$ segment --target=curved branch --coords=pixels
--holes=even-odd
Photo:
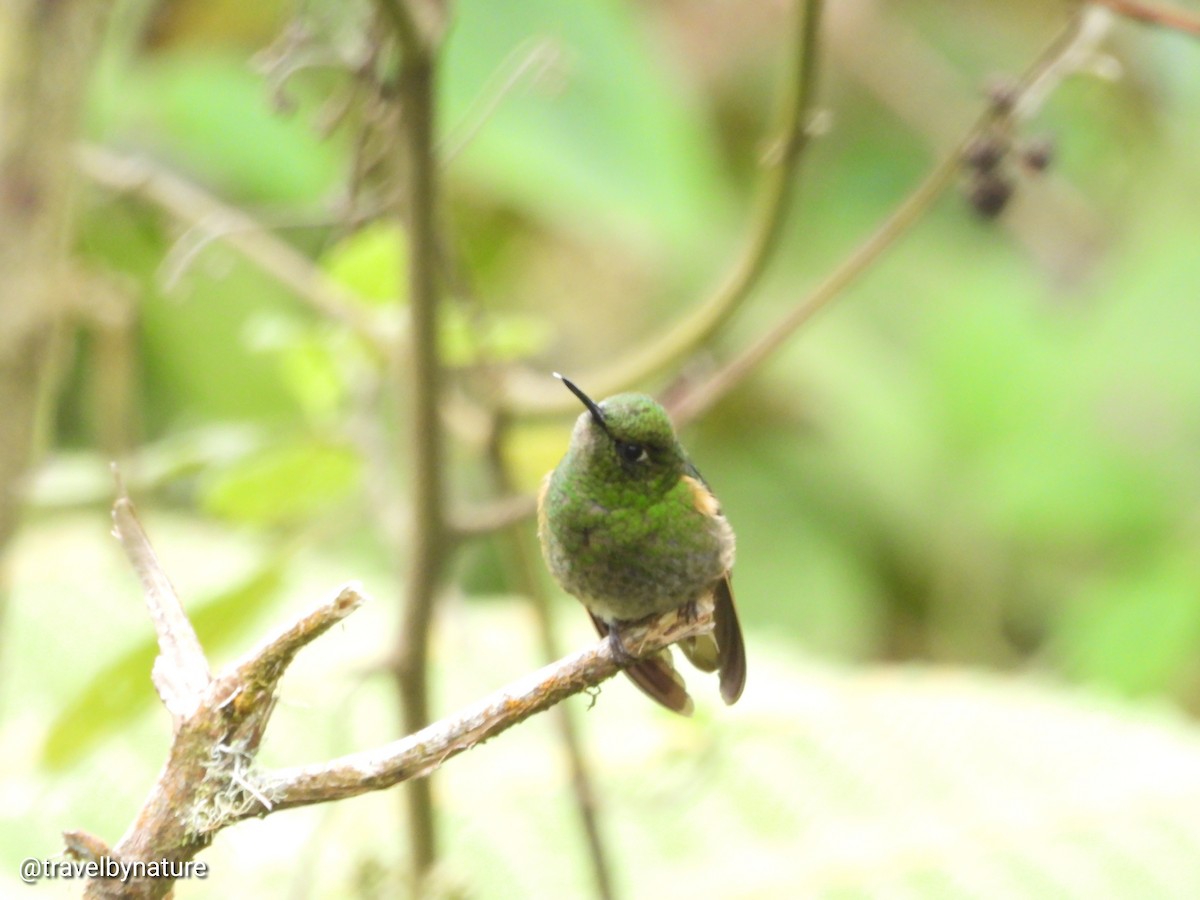
[[[1068,73],[1061,62],[1082,52],[1086,44],[1098,39],[1099,25],[1086,8],[1075,14],[1053,38],[1018,81],[1013,101],[1003,109],[990,104],[958,143],[911,194],[878,226],[876,230],[770,329],[700,384],[668,405],[673,418],[679,426],[695,420],[722,398],[784,344],[793,333],[859,277],[918,222],[956,178],[964,153],[973,141],[1001,118],[1015,114],[1028,115],[1034,98],[1044,99],[1051,83]]]
[[[822,0],[798,0],[794,5],[793,50],[787,69],[774,142],[766,154],[764,174],[747,244],[724,279],[709,298],[669,331],[602,370],[577,375],[577,379],[599,397],[616,393],[673,365],[712,337],[747,299],[759,281],[778,243],[793,191],[797,166],[810,138],[810,122],[815,94],[817,51]],[[505,387],[499,406],[513,414],[563,413],[578,405],[564,391],[541,386],[545,379],[521,380]]]

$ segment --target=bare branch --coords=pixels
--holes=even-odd
[[[1021,78],[1010,103],[1012,117],[1021,120],[1031,119],[1044,105],[1047,99],[1067,77],[1089,68],[1096,60],[1099,46],[1110,30],[1114,17],[1110,11],[1100,6],[1083,5]]]
[[[64,834],[69,852],[89,858],[108,854],[119,861],[190,860],[211,841],[213,835],[249,809],[266,810],[271,802],[250,774],[250,767],[273,708],[277,683],[298,650],[354,611],[365,599],[353,586],[346,586],[331,600],[322,603],[206,684],[199,693],[196,704],[176,721],[175,736],[168,760],[137,817],[110,853],[101,840],[79,831]],[[86,897],[161,897],[171,889],[171,878],[135,879],[94,879],[88,883]],[[152,551],[132,516],[133,506],[125,496],[118,501],[126,530],[140,532],[138,560],[130,557],[136,567]]]
[[[1124,17],[1140,22],[1174,30],[1200,37],[1200,15],[1166,4],[1141,2],[1141,0],[1092,0],[1097,5],[1104,6]]]
[[[274,705],[274,697],[278,682],[298,651],[357,609],[366,600],[356,584],[347,584],[331,601],[323,602],[278,635],[269,639],[232,666],[218,681],[211,693],[223,704],[236,703],[244,712],[237,728],[231,731],[225,742],[244,751],[256,750]]]
[[[611,643],[607,639],[552,663],[468,707],[409,736],[376,749],[354,753],[322,764],[259,772],[255,776],[257,788],[270,800],[270,807],[249,805],[236,818],[256,817],[272,810],[347,798],[431,774],[446,761],[571,696],[600,684],[618,673],[624,665],[613,656]],[[711,607],[703,607],[694,618],[673,614],[623,630],[624,646],[638,657],[649,655],[678,641],[712,629]]]
[[[365,602],[366,598],[356,583],[344,585],[332,601],[322,603],[277,636],[266,641],[235,666],[238,677],[244,681],[258,681],[273,688],[297,652],[354,611]]]
[[[601,371],[579,374],[576,379],[600,397],[615,393],[669,367],[709,340],[749,297],[766,268],[779,239],[792,194],[799,162],[811,136],[816,80],[816,64],[822,6],[821,0],[795,0],[789,34],[791,53],[786,69],[774,137],[766,155],[756,211],[752,214],[747,243],[713,293],[689,315],[659,337],[633,351]],[[504,386],[506,395],[500,400],[506,411],[518,414],[562,413],[575,408],[574,400],[565,392],[545,386],[545,378],[520,378],[519,373],[513,383]]]
[[[854,250],[771,328],[697,387],[692,388],[670,406],[671,417],[681,425],[698,418],[744,379],[787,341],[794,332],[856,280],[917,224],[947,188],[953,184],[966,148],[1001,116],[1029,109],[1026,99],[1036,92],[1041,96],[1070,72],[1063,65],[1063,59],[1079,59],[1081,45],[1094,46],[1098,27],[1091,10],[1085,7],[1069,20],[1052,39],[1018,82],[1013,104],[1003,113],[990,104],[955,147],[947,154],[912,193]]]
[[[449,759],[570,696],[605,681],[630,662],[629,657],[616,658],[609,640],[553,663],[457,713],[390,744],[318,764],[275,770],[257,770],[253,762],[275,704],[277,683],[297,652],[365,602],[357,588],[349,585],[231,665],[185,698],[195,702],[176,718],[175,736],[166,764],[139,813],[121,840],[110,850],[102,839],[78,830],[63,833],[68,853],[78,859],[112,858],[119,863],[162,861],[180,865],[192,859],[226,826],[280,809],[341,799],[429,775]],[[193,631],[136,517],[132,502],[122,493],[113,509],[118,533],[144,583],[151,613],[172,672],[182,671],[200,650]],[[712,607],[703,603],[695,615],[677,612],[623,629],[623,645],[632,656],[640,658],[712,627]],[[171,890],[171,875],[156,877],[96,878],[89,881],[85,897],[159,898]]]
[[[211,680],[207,661],[198,639],[173,586],[164,571],[137,517],[134,507],[118,477],[118,497],[113,507],[114,536],[120,541],[135,572],[141,581],[147,606],[155,625],[160,652],[154,663],[152,678],[160,697],[172,716],[177,731],[185,718],[194,712]]]
[[[147,160],[121,156],[98,146],[83,146],[79,151],[77,159],[80,169],[96,183],[115,191],[139,194],[199,231],[223,241],[249,262],[277,280],[318,313],[348,326],[373,349],[382,355],[387,342],[381,324],[309,259],[270,232],[252,216],[225,203],[179,176]]]
[[[73,859],[83,861],[96,861],[112,855],[111,848],[101,839],[87,832],[80,830],[70,830],[62,833],[65,854]]]

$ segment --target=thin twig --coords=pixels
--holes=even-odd
[[[792,50],[786,70],[773,143],[767,151],[758,201],[745,247],[715,291],[687,317],[662,335],[601,370],[577,376],[596,396],[610,395],[671,366],[711,338],[748,298],[759,281],[779,241],[794,186],[799,162],[809,141],[816,85],[817,50],[822,6],[821,0],[797,0],[793,7],[793,23],[789,30]],[[513,414],[544,414],[565,412],[574,408],[574,400],[565,391],[543,388],[544,378],[520,380],[506,386],[500,405]]]
[[[788,340],[795,331],[862,275],[922,218],[941,194],[953,184],[960,167],[962,155],[971,142],[997,119],[997,110],[990,105],[958,143],[911,194],[894,210],[874,232],[816,286],[774,326],[695,388],[688,391],[669,407],[673,417],[679,425],[695,420],[740,383]],[[1086,27],[1088,12],[1083,10],[1070,19],[1038,56],[1018,83],[1015,108],[1021,106],[1020,100],[1032,89],[1045,90],[1044,74],[1058,69],[1059,60],[1074,51],[1081,36],[1091,40],[1093,31]]]
[[[254,754],[274,707],[275,693],[280,679],[299,651],[360,607],[367,600],[355,582],[342,586],[332,600],[323,602],[277,635],[266,640],[227,669],[212,693],[220,706],[234,704],[238,714],[222,740],[222,746],[231,746],[239,752]]]
[[[160,653],[154,662],[152,679],[161,699],[171,714],[177,731],[184,719],[195,710],[211,680],[207,661],[200,643],[175,589],[166,574],[138,519],[134,507],[117,475],[118,497],[112,509],[115,537],[119,540],[134,570],[142,584],[145,600],[156,630]]]
[[[275,636],[268,639],[233,666],[239,679],[245,682],[260,682],[273,688],[298,651],[354,611],[367,600],[357,582],[342,586],[332,600],[324,602]]]
[[[448,137],[443,140],[439,155],[442,166],[448,166],[467,148],[505,100],[525,80],[534,83],[561,64],[562,51],[557,41],[549,38],[542,38],[521,44],[502,62],[481,94],[473,100],[462,120]]]
[[[1186,33],[1200,38],[1200,15],[1162,3],[1147,3],[1140,0],[1091,0],[1095,4],[1107,7],[1122,16],[1137,21]]]
[[[1061,34],[1063,39],[1056,51],[1042,54],[1018,81],[1010,105],[1013,121],[1022,122],[1030,120],[1039,112],[1052,92],[1070,75],[1086,70],[1095,63],[1099,46],[1107,35],[1115,19],[1111,11],[1101,6],[1082,5],[1070,20]]]
[[[125,157],[95,145],[85,145],[79,149],[77,158],[80,169],[96,183],[115,191],[138,194],[195,228],[221,240],[245,259],[281,283],[318,313],[348,326],[373,349],[381,353],[385,342],[382,328],[355,299],[347,294],[308,258],[269,232],[253,217],[227,204],[176,174],[145,159]]]

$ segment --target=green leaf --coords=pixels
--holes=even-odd
[[[322,264],[329,276],[367,304],[377,306],[407,301],[408,244],[405,231],[393,222],[381,221],[357,231],[338,242],[323,256]]]
[[[52,723],[42,748],[42,764],[53,770],[65,769],[89,753],[94,746],[112,734],[122,730],[128,722],[143,711],[155,696],[150,675],[159,648],[152,633],[101,669],[74,699],[68,702]],[[282,560],[275,560],[242,582],[199,603],[189,617],[208,656],[228,646],[278,594],[283,578]]]
[[[505,313],[482,313],[474,318],[460,307],[446,307],[440,334],[441,352],[447,365],[467,365],[478,362],[503,362],[528,357],[542,350],[549,342],[552,332],[549,322],[540,316]]]
[[[338,242],[323,256],[322,265],[331,278],[346,288],[366,304],[378,306],[407,303],[408,242],[404,230],[394,223],[380,222],[360,230]],[[543,349],[551,337],[551,327],[544,318],[526,314],[466,310],[460,305],[446,304],[441,318],[440,347],[444,361],[450,365],[468,365],[482,360],[498,362],[527,357]]]
[[[337,141],[324,140],[302,115],[282,116],[273,108],[265,84],[238,55],[207,52],[182,52],[145,57],[135,66],[118,65],[99,80],[92,110],[95,130],[107,142],[151,147],[181,168],[200,173],[208,183],[219,185],[219,193],[262,202],[297,202],[309,204],[329,190],[341,172],[342,150]],[[299,85],[293,85],[290,95],[299,102],[305,99]]]
[[[327,342],[314,335],[310,335],[296,341],[293,345],[282,350],[279,356],[279,362],[284,382],[296,397],[300,405],[311,418],[322,419],[330,416],[341,406],[346,397],[346,385],[341,375],[335,358]]]
[[[347,334],[323,324],[300,320],[294,314],[263,311],[249,323],[247,342],[254,349],[274,356],[277,362],[280,379],[309,418],[318,422],[326,420],[341,407],[347,396],[347,379],[344,372],[348,366],[360,361],[361,351],[347,339]]]
[[[302,442],[274,446],[246,457],[215,476],[203,492],[202,505],[207,512],[235,521],[261,526],[275,526],[306,520],[348,497],[359,486],[362,466],[359,457],[346,447],[315,442]]]
[[[1103,683],[1132,694],[1166,690],[1192,666],[1200,647],[1200,604],[1195,593],[1199,576],[1189,550],[1144,566],[1132,567],[1082,591],[1056,627],[1058,654],[1067,673],[1082,679]]]
[[[465,149],[451,163],[455,174],[477,184],[504,201],[573,231],[601,232],[649,251],[673,252],[680,256],[711,251],[731,208],[728,186],[715,152],[716,140],[697,97],[688,91],[682,79],[672,78],[669,57],[648,41],[629,5],[615,1],[564,4],[556,0],[525,0],[518,4],[499,4],[486,0],[465,0],[456,8],[456,22],[445,47],[441,96],[450,152],[466,139]]]

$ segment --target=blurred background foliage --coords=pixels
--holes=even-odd
[[[1012,706],[1037,707],[1017,673],[1101,687],[1129,721],[1145,715],[1186,747],[1172,791],[1196,792],[1195,733],[1170,710],[1200,713],[1200,367],[1197,363],[1200,46],[1183,36],[1116,21],[1094,70],[1067,78],[1021,136],[1053,136],[1054,162],[1045,174],[1018,173],[1011,205],[994,221],[977,216],[961,192],[946,194],[910,236],[684,437],[740,536],[736,583],[753,667],[745,703],[727,711],[700,685],[700,728],[665,718],[613,683],[587,718],[621,881],[631,897],[686,883],[695,896],[787,896],[798,883],[826,896],[1066,896],[1052,866],[1012,866],[1014,894],[953,873],[970,838],[904,851],[803,869],[790,847],[846,806],[892,810],[892,838],[934,788],[882,802],[853,779],[837,788],[847,757],[820,746],[831,728],[902,781],[892,741],[916,726],[899,715],[942,681],[915,682],[850,723],[830,682],[881,663],[938,663],[1011,673],[1012,695],[985,681]],[[237,250],[241,236],[166,212],[133,187],[88,186],[76,248],[97,286],[58,356],[24,528],[9,551],[13,587],[5,628],[4,724],[5,800],[6,879],[21,856],[51,854],[61,828],[83,827],[115,841],[140,801],[167,746],[167,722],[151,701],[151,630],[105,522],[116,458],[213,657],[228,660],[267,625],[352,577],[379,601],[299,660],[264,750],[271,762],[307,762],[390,738],[393,701],[379,668],[396,627],[386,530],[405,460],[374,459],[379,429],[403,428],[405,410],[378,410],[378,360],[359,334],[320,315]],[[441,349],[450,368],[451,494],[460,501],[487,497],[488,474],[471,391],[506,361],[574,373],[605,362],[681,315],[720,277],[745,231],[783,54],[781,3],[458,1],[443,55],[439,128],[454,271]],[[339,70],[362,57],[366,6],[312,0],[303,4],[120,0],[89,95],[88,141],[178,175],[251,216],[288,245],[385,336],[404,330],[404,233],[392,225],[357,226],[373,195],[348,193],[351,169],[371,163],[355,128],[371,118]],[[1021,70],[1065,15],[1059,4],[856,0],[828,9],[819,85],[828,127],[807,153],[785,239],[754,299],[683,376],[694,379],[778,320],[903,197],[980,110],[989,77]],[[446,887],[482,897],[577,896],[587,884],[550,728],[535,722],[454,763],[438,791],[449,825]],[[212,880],[179,887],[184,895],[255,893],[384,896],[395,882],[396,804],[389,794],[238,826],[211,850]],[[530,611],[507,587],[502,544],[479,540],[460,555],[436,644],[438,709],[475,697],[536,665]],[[521,421],[503,451],[528,491],[564,450],[570,419]],[[1039,734],[1001,717],[974,736],[934,717],[923,726],[970,749]],[[1144,831],[1174,860],[1196,845],[1148,812]],[[762,878],[696,874],[697,859],[753,858]],[[1148,896],[1140,869],[1098,880],[1116,896]],[[1061,768],[1005,783],[1017,800],[1051,788]],[[1101,730],[1053,739],[1085,757],[1112,736]],[[582,611],[558,607],[571,644],[588,639]],[[1160,891],[1200,889],[1198,872],[1185,866]],[[1065,701],[1042,724],[1085,714]],[[911,765],[933,779],[938,761],[912,754]],[[678,824],[691,803],[712,827]],[[979,757],[979,779],[1008,771]]]

